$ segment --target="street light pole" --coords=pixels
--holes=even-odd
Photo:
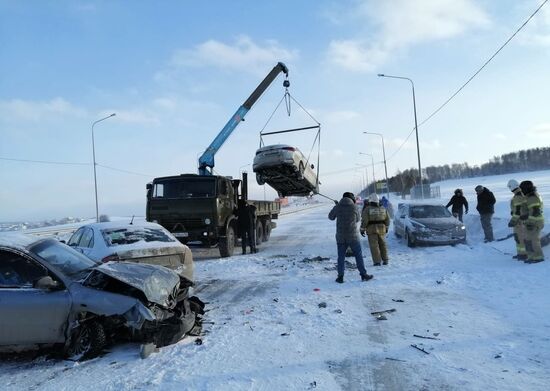
[[[389,200],[389,185],[387,172],[387,168],[385,151],[385,147],[383,135],[381,133],[371,132],[366,132],[366,131],[362,133],[366,134],[377,135],[381,137],[382,141],[383,157],[385,172],[385,176],[386,184],[387,196]]]
[[[373,184],[374,188],[374,192],[377,193],[376,188],[376,183],[374,167],[374,161],[373,156],[372,154],[362,153],[364,152],[359,152],[359,154],[369,156],[371,157],[372,172]]]
[[[423,200],[424,198],[424,190],[422,182],[422,173],[420,157],[419,142],[418,132],[417,115],[416,107],[415,94],[414,84],[412,79],[405,77],[389,75],[382,74],[378,74],[379,77],[393,78],[407,80],[411,83],[412,89],[413,104],[415,124],[416,141],[417,147],[417,154],[418,162],[419,178],[421,189],[421,194]]]
[[[95,191],[95,195],[96,217],[96,222],[99,222],[98,204],[97,185],[96,168],[95,151],[94,130],[94,126],[98,123],[112,117],[116,115],[116,113],[113,113],[109,115],[94,122],[93,123],[91,129],[92,137],[93,159],[94,182]]]

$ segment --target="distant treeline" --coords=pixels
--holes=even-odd
[[[532,171],[550,169],[550,147],[544,147],[518,151],[492,158],[489,162],[485,163],[480,166],[470,166],[466,163],[437,166],[430,166],[423,168],[423,184],[438,182],[445,180],[504,174],[526,171]],[[398,192],[408,194],[411,188],[417,184],[418,178],[418,169],[407,169],[388,179],[391,192]],[[370,186],[368,193],[372,191],[374,187]]]

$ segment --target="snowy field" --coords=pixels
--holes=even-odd
[[[389,233],[390,265],[373,268],[366,239],[362,240],[368,271],[376,277],[363,284],[356,269],[347,267],[344,284],[335,284],[335,224],[326,218],[332,204],[326,204],[280,217],[269,243],[263,244],[257,254],[221,259],[204,258],[196,262],[197,295],[208,303],[202,344],[189,337],[141,361],[136,344],[112,347],[104,356],[82,363],[45,359],[5,359],[0,365],[0,382],[3,390],[365,390],[548,390],[550,383],[550,262],[529,265],[513,260],[514,246],[513,239],[483,245],[473,188],[480,183],[496,193],[497,203],[494,225],[496,238],[508,235],[508,204],[511,193],[505,188],[509,178],[533,180],[546,201],[545,214],[550,217],[550,172],[534,173],[443,182],[439,184],[446,204],[456,186],[463,188],[471,206],[465,221],[468,232],[468,245],[410,248]],[[377,320],[370,312],[395,309],[385,315],[388,320]],[[545,248],[545,258],[550,261],[550,246]],[[428,353],[416,349],[410,346],[415,345]]]

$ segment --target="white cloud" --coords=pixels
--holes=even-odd
[[[85,110],[76,107],[66,100],[59,97],[46,101],[34,101],[15,99],[4,101],[0,101],[0,117],[6,120],[12,119],[36,122],[48,119],[54,119],[63,116],[82,116],[86,114]]]
[[[536,138],[550,138],[550,123],[542,123],[535,126],[528,131],[529,136]]]
[[[278,61],[287,61],[295,59],[299,53],[295,50],[289,49],[282,47],[276,40],[270,40],[260,43],[256,43],[250,37],[242,35],[238,37],[233,44],[228,44],[214,40],[209,40],[196,46],[192,49],[179,50],[175,52],[170,63],[174,67],[201,67],[208,66],[226,69],[237,70],[241,72],[247,72],[263,73]]]
[[[114,110],[116,113],[116,119],[121,122],[139,125],[160,125],[161,121],[156,115],[150,113],[149,110],[137,109],[133,109],[129,110]],[[101,114],[108,115],[114,111],[107,111]]]
[[[495,139],[500,140],[506,140],[509,138],[504,134],[500,133],[496,133],[493,135]]]
[[[361,37],[344,40],[335,40],[330,43],[327,54],[329,61],[341,67],[354,71],[370,72],[386,62],[391,56],[412,46],[432,41],[448,39],[458,36],[469,30],[486,26],[490,23],[487,14],[472,0],[390,0],[384,1],[364,0],[352,12],[354,18],[358,18],[362,24],[375,29],[375,33],[363,32]]]

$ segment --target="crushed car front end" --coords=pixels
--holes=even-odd
[[[463,224],[452,221],[441,222],[427,221],[430,219],[411,219],[409,222],[411,231],[414,236],[414,241],[419,244],[434,245],[441,245],[465,243],[466,239],[466,230]]]

